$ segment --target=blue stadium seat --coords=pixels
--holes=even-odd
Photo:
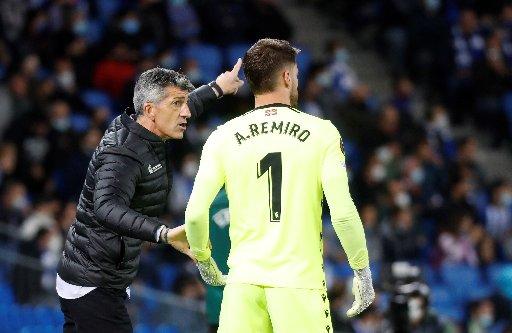
[[[310,53],[306,48],[300,47],[301,51],[297,57],[297,63],[299,70],[299,77],[300,85],[304,86],[305,81],[308,73],[311,66],[311,60],[312,58]]]
[[[441,275],[442,279],[450,289],[452,294],[454,295],[462,301],[466,301],[472,298],[468,291],[482,287],[484,284],[480,275],[478,268],[467,265],[462,265],[448,264],[441,267]]]
[[[370,269],[372,274],[372,278],[375,284],[379,284],[380,280],[381,270],[381,266],[380,262],[371,262],[370,265]]]
[[[160,289],[168,291],[171,290],[174,283],[175,282],[179,272],[177,267],[175,265],[167,263],[163,263],[165,264],[161,264],[158,268],[159,284]]]
[[[487,272],[489,279],[499,292],[512,301],[512,264],[497,264],[489,267]]]
[[[14,297],[13,292],[11,288],[8,284],[4,282],[0,282],[0,303],[7,304],[12,304],[14,301]]]
[[[40,325],[44,324],[47,325],[54,325],[58,324],[58,322],[54,322],[53,317],[54,319],[54,313],[56,310],[47,307],[41,306],[34,309],[32,314],[34,318],[36,323]]]
[[[214,80],[220,72],[222,67],[222,52],[216,45],[198,43],[186,46],[183,50],[183,59],[193,59],[197,61],[200,70],[203,76],[203,81],[208,82]]]
[[[71,126],[74,131],[78,133],[83,133],[87,131],[88,130],[90,125],[90,118],[81,114],[72,114],[71,119]]]
[[[112,110],[112,101],[110,97],[105,93],[99,90],[89,89],[81,93],[81,100],[88,108],[93,109],[99,107],[106,107],[110,110]]]
[[[429,264],[425,264],[421,266],[421,273],[422,277],[427,284],[428,286],[433,285],[441,283],[440,279],[439,272],[430,265]]]
[[[178,329],[178,328],[174,327],[176,326],[163,324],[161,325],[159,325],[156,330],[156,333],[180,333]]]
[[[150,326],[152,325],[144,324],[137,324],[134,329],[134,333],[151,333],[154,331],[153,327]]]
[[[228,68],[233,66],[236,62],[238,58],[242,58],[245,54],[245,52],[249,49],[251,45],[247,44],[235,44],[228,47],[227,46],[226,53],[226,59]],[[245,80],[245,76],[242,69],[241,69],[239,77],[243,80]]]
[[[337,264],[333,265],[333,272],[336,276],[337,278],[341,279],[345,279],[350,277],[353,276],[353,271],[348,264],[348,263],[343,262],[345,263]]]
[[[120,9],[122,5],[122,0],[111,0],[107,1],[101,0],[95,0],[97,9],[98,7],[98,12],[103,22],[108,22],[110,18],[114,16]]]
[[[440,316],[449,318],[460,322],[464,316],[463,306],[454,296],[451,292],[450,288],[446,286],[442,285],[434,285],[430,287],[430,303],[432,307]]]
[[[361,155],[357,146],[353,141],[347,138],[343,138],[343,144],[347,162],[349,160],[348,165],[353,172],[355,174],[356,174],[360,171],[362,164],[362,160]]]
[[[64,323],[64,316],[62,312],[58,309],[53,309],[52,312],[51,319],[53,324],[58,326],[62,326]]]
[[[26,325],[21,328],[20,333],[57,333],[61,332],[62,328],[57,326],[47,325]]]

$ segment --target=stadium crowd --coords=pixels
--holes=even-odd
[[[396,79],[390,99],[372,92],[372,82],[362,82],[349,64],[350,53],[339,40],[326,44],[327,62],[298,61],[301,68],[300,109],[333,122],[342,134],[351,180],[351,191],[363,221],[379,296],[374,306],[351,324],[342,316],[350,305],[347,285],[351,272],[325,215],[325,241],[326,271],[335,328],[340,332],[383,332],[389,325],[390,293],[385,281],[389,264],[405,260],[419,266],[430,289],[426,298],[438,314],[421,315],[416,321],[418,332],[456,331],[458,326],[473,332],[512,330],[511,321],[512,271],[502,264],[512,262],[512,184],[509,179],[488,179],[476,159],[476,137],[455,137],[451,126],[471,118],[493,138],[491,146],[509,145],[512,135],[512,5],[484,8],[456,1],[348,1],[340,10],[350,30],[383,31],[373,44],[385,52]],[[0,2],[0,224],[2,247],[38,260],[45,270],[36,275],[23,266],[1,271],[19,303],[38,303],[54,292],[55,271],[65,234],[73,220],[88,161],[110,120],[122,112],[130,112],[134,78],[142,71],[157,66],[181,70],[196,84],[208,83],[242,53],[246,45],[261,37],[293,39],[293,30],[273,0],[231,1],[142,0],[138,1],[30,0]],[[215,126],[251,108],[252,102],[243,91],[236,97],[228,97],[189,127],[185,140],[171,143],[169,148],[176,160],[173,188],[165,221],[171,225],[182,224],[184,211],[198,166],[201,147]],[[139,282],[193,299],[204,298],[204,290],[184,255],[148,245],[141,261]],[[419,90],[426,91],[429,103],[418,103]],[[328,7],[324,0],[313,2]]]

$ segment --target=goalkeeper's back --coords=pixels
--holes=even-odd
[[[338,153],[338,168],[344,168],[339,133],[330,122],[311,116],[284,104],[271,104],[254,109],[220,126],[213,135],[220,164],[224,169],[225,181],[230,205],[231,224],[230,228],[231,248],[228,262],[230,269],[228,281],[280,287],[313,288],[324,288],[324,281],[322,258],[322,224],[321,220],[323,191],[322,180],[326,156],[331,145],[335,143]]]

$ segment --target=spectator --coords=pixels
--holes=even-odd
[[[17,150],[15,144],[5,143],[0,146],[0,190],[3,185],[15,171],[17,163]]]
[[[502,332],[505,326],[504,321],[496,320],[495,315],[495,309],[494,305],[492,301],[488,299],[485,299],[478,302],[471,307],[470,316],[468,327],[468,333],[475,333],[484,332],[495,333]]]
[[[500,241],[502,241],[509,237],[512,232],[512,214],[511,210],[512,206],[512,192],[510,186],[503,182],[495,184],[491,191],[491,202],[487,207],[485,212],[486,220],[486,229],[491,236]]]
[[[405,261],[413,261],[420,257],[420,249],[424,241],[418,231],[415,222],[411,209],[405,208],[399,208],[394,211],[392,218],[385,231],[384,246],[384,259],[386,262]]]
[[[452,216],[449,223],[439,237],[439,245],[442,252],[442,259],[443,263],[478,265],[478,258],[476,250],[476,241],[471,237],[473,232],[478,230],[475,226],[471,215],[464,213],[460,213],[455,216]]]

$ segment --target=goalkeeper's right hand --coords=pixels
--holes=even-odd
[[[199,270],[201,276],[206,283],[213,286],[222,286],[226,284],[226,275],[222,274],[217,265],[212,257],[209,258],[203,261],[197,261],[197,266]]]
[[[351,308],[347,312],[347,317],[353,317],[359,314],[367,308],[368,308],[373,301],[375,297],[375,293],[373,288],[370,268],[366,266],[366,268],[354,270],[354,274],[352,291],[354,295],[355,299]]]

